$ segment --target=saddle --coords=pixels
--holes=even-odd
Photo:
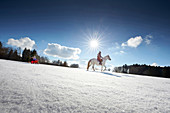
[[[102,60],[103,62],[102,58],[101,61],[99,60],[98,59],[99,65],[102,65]]]

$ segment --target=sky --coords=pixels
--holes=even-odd
[[[0,41],[6,46],[15,48],[20,47],[23,49],[26,47],[30,49],[37,49],[39,56],[47,56],[51,61],[60,59],[69,63],[79,63],[80,65],[86,65],[87,61],[92,58],[96,58],[99,51],[101,51],[103,56],[109,55],[112,60],[107,62],[107,65],[112,66],[120,66],[126,64],[130,65],[135,63],[142,64],[164,66],[170,66],[170,44],[170,0],[137,0],[66,0],[31,0],[27,1],[19,0],[0,0]],[[98,46],[92,47],[95,45],[92,41],[96,42]]]

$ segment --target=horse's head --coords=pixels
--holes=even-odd
[[[111,60],[110,56],[108,55],[107,54],[107,59],[110,60]]]

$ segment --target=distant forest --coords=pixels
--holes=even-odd
[[[52,61],[52,62],[51,64],[48,58],[49,57],[39,56],[36,50],[34,49],[35,50],[31,50],[26,48],[22,51],[24,52],[21,52],[21,48],[20,47],[16,49],[14,49],[11,47],[3,47],[3,45],[1,41],[0,42],[0,59],[4,59],[17,61],[28,62],[29,62],[30,64],[31,60],[32,57],[36,57],[36,58],[38,61],[38,63],[43,64],[49,65],[60,66],[69,67],[67,62],[65,61],[63,62],[59,60],[55,61],[57,60]],[[80,66],[77,64],[71,64],[70,67],[77,68]]]
[[[137,64],[129,65],[129,67],[126,63],[125,65],[119,67],[115,67],[114,70],[116,72],[123,73],[134,74],[151,76],[162,77],[170,78],[170,66],[166,67],[165,65],[165,67],[155,66],[146,65],[146,64],[141,65]]]

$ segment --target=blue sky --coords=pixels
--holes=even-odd
[[[150,65],[154,63],[161,66],[166,66],[170,65],[169,57],[170,58],[169,46],[170,40],[170,1],[168,0],[161,1],[161,0],[153,1],[155,0],[143,0],[139,1],[133,0],[66,0],[59,1],[55,0],[46,1],[48,0],[24,1],[15,0],[17,1],[2,0],[0,3],[0,41],[4,43],[8,46],[18,47],[19,46],[23,47],[25,46],[36,49],[41,56],[48,56],[52,60],[65,60],[69,62],[76,62],[83,64],[91,58],[96,57],[98,50],[102,51],[102,56],[109,55],[112,60],[106,63],[115,66],[119,66],[127,63],[128,65],[137,63]],[[94,50],[89,46],[90,40],[96,36],[100,42],[99,47]],[[89,38],[90,36],[94,37]]]

